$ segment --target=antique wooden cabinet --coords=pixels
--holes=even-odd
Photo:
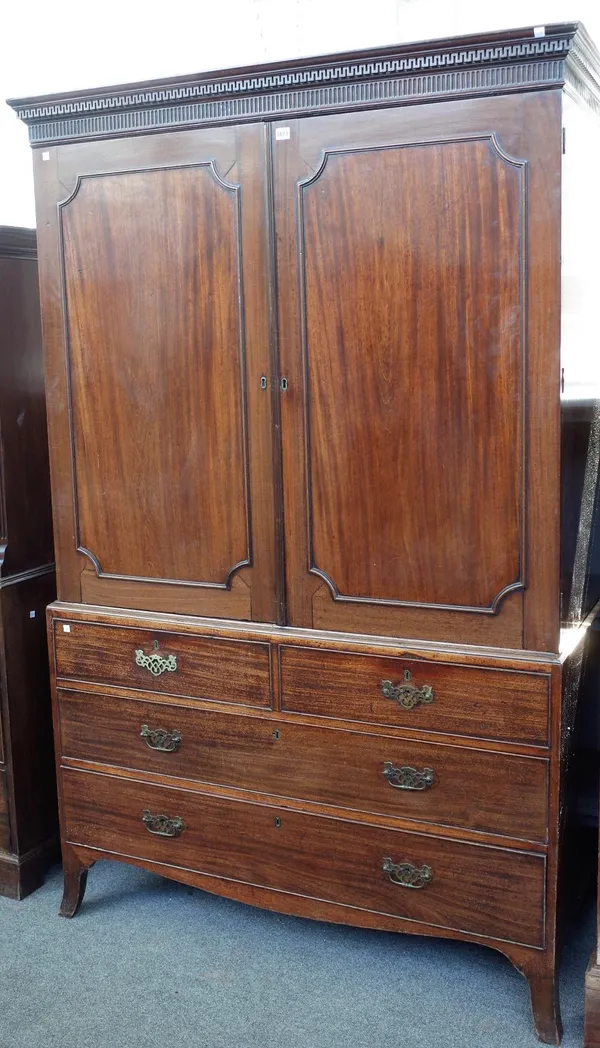
[[[65,878],[64,916],[77,912],[88,869],[98,857],[119,858],[217,893],[282,912],[375,928],[474,940],[504,952],[529,980],[538,1034],[552,1044],[561,1036],[555,991],[557,879],[563,765],[586,625],[597,597],[586,573],[590,526],[587,508],[577,523],[577,542],[561,561],[561,389],[588,383],[577,318],[591,331],[598,301],[572,236],[599,226],[585,164],[562,165],[594,143],[600,94],[598,55],[581,27],[570,24],[308,60],[10,103],[28,124],[34,151],[59,600],[48,609]],[[583,506],[594,500],[598,461],[590,454]],[[561,291],[561,250],[570,279]]]
[[[48,663],[46,643],[45,608],[56,595],[55,585],[47,437],[35,230],[0,225],[0,894],[21,898],[41,884],[47,864],[58,856],[58,827]]]

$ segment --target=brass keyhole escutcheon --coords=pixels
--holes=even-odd
[[[404,671],[402,684],[395,685],[391,680],[381,680],[381,691],[384,697],[395,701],[406,710],[411,710],[421,705],[428,705],[434,701],[434,691],[432,686],[426,684],[419,687],[413,683],[409,669]]]

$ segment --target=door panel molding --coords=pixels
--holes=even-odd
[[[337,602],[432,609],[490,615],[496,615],[503,600],[510,594],[525,589],[525,481],[527,470],[524,434],[527,337],[526,322],[527,276],[527,160],[511,156],[502,148],[495,131],[447,137],[438,135],[429,139],[409,140],[393,143],[323,149],[314,172],[297,182],[297,200],[298,297],[300,304],[301,337],[305,390],[304,404],[305,446],[305,494],[307,510],[309,573],[324,581],[333,600]],[[519,383],[518,436],[520,484],[518,515],[518,560],[515,578],[498,586],[486,604],[384,598],[343,592],[327,569],[316,562],[314,546],[314,507],[311,454],[311,374],[306,285],[307,252],[305,214],[306,191],[314,188],[327,170],[330,159],[396,150],[421,149],[430,146],[449,146],[464,143],[484,143],[498,162],[516,170],[519,184],[518,245],[519,269]]]
[[[239,183],[226,181],[219,173],[215,157],[193,163],[150,166],[123,167],[113,171],[94,172],[77,176],[73,190],[64,200],[58,202],[60,255],[62,266],[62,281],[66,355],[69,397],[69,420],[73,475],[76,541],[77,552],[87,557],[99,578],[116,579],[125,581],[229,590],[233,576],[241,569],[252,566],[251,493],[249,471],[247,401],[246,390],[245,301],[242,266],[241,231],[241,187]],[[65,246],[65,216],[67,210],[90,183],[108,179],[179,171],[206,171],[220,188],[231,194],[233,203],[233,235],[235,247],[235,274],[238,340],[239,394],[241,414],[241,450],[245,528],[245,550],[227,571],[221,581],[202,579],[184,579],[158,575],[128,574],[103,569],[100,555],[87,546],[82,538],[81,507],[79,492],[75,419],[76,413],[73,394],[73,369],[66,251]]]

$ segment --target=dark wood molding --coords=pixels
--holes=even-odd
[[[558,667],[563,661],[559,655],[549,652],[494,647],[464,643],[434,642],[416,638],[385,636],[373,636],[355,631],[351,634],[340,631],[279,626],[267,624],[176,613],[160,615],[161,621],[168,627],[183,632],[203,633],[206,629],[210,634],[216,632],[226,637],[255,640],[267,639],[274,643],[289,643],[327,648],[359,649],[366,646],[381,654],[404,654],[419,653],[418,657],[456,661],[466,660],[466,665],[483,657],[488,665],[503,667],[507,663],[524,663],[528,669],[540,663]],[[124,612],[100,605],[74,603],[58,600],[47,607],[49,622],[69,621],[76,616],[78,620],[100,625],[113,623],[117,615],[120,624],[136,629],[155,622],[156,613],[141,609],[128,609]],[[586,631],[583,627],[578,632],[577,645],[583,640]]]
[[[303,114],[339,111],[478,95],[485,95],[568,86],[571,93],[600,112],[600,56],[580,23],[565,23],[543,27],[544,35],[534,28],[419,43],[244,68],[215,71],[192,76],[47,96],[8,100],[10,105],[29,128],[30,142],[35,146],[74,140],[90,140],[213,124],[283,119]]]
[[[0,226],[0,258],[18,258],[32,260],[37,260],[37,245],[35,229],[11,226]]]
[[[0,590],[10,586],[16,585],[44,575],[53,574],[55,571],[55,563],[53,562],[31,568],[27,570],[0,578]]]

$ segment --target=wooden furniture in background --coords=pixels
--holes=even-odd
[[[58,827],[48,663],[45,632],[45,608],[56,594],[55,583],[46,420],[35,230],[4,226],[0,228],[0,689],[0,893],[19,899],[40,885],[48,863],[58,856]]]
[[[323,58],[11,103],[30,128],[36,182],[59,595],[49,611],[65,886],[61,912],[71,917],[81,903],[88,868],[100,857],[119,858],[217,893],[282,912],[368,927],[472,940],[502,951],[528,978],[538,1035],[553,1044],[561,1037],[556,994],[556,907],[562,780],[586,627],[598,596],[588,577],[589,520],[582,512],[572,550],[561,560],[561,368],[567,393],[578,339],[559,341],[568,306],[590,319],[599,295],[571,295],[586,268],[562,209],[585,205],[588,237],[599,221],[579,163],[567,179],[562,148],[575,157],[595,137],[584,111],[600,105],[600,59],[581,26],[569,24]],[[572,282],[561,295],[561,252]],[[590,473],[582,504],[594,495],[596,478]]]

